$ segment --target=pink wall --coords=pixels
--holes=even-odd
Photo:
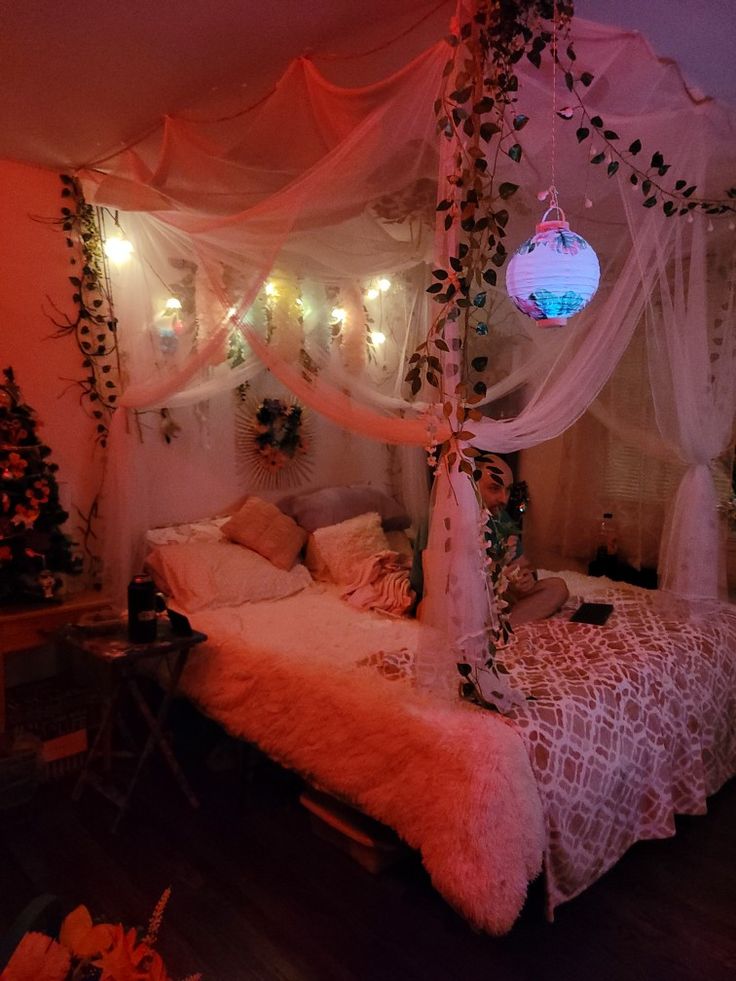
[[[58,478],[62,503],[72,514],[65,531],[78,540],[76,507],[87,513],[98,487],[101,473],[102,454],[94,445],[94,427],[79,404],[79,389],[69,383],[82,377],[81,357],[72,337],[53,339],[54,328],[47,315],[52,309],[52,301],[62,311],[71,311],[70,252],[66,247],[63,233],[56,227],[35,219],[57,218],[62,205],[60,177],[55,172],[0,160],[0,184],[4,188],[3,239],[4,244],[0,272],[0,369],[12,366],[26,402],[35,408],[42,423],[41,437],[51,448],[53,461],[59,465]]]

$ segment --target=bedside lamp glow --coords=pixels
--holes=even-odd
[[[512,301],[520,311],[534,320],[539,327],[565,326],[568,318],[583,309],[594,295],[599,285],[600,269],[596,253],[582,237],[571,231],[561,208],[549,208],[536,228],[536,232],[517,249],[509,262],[506,277],[506,290]],[[548,216],[555,209],[561,216],[559,220],[548,220]]]

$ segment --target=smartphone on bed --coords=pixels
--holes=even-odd
[[[612,604],[606,603],[583,602],[570,618],[571,622],[577,622],[598,625],[604,625],[612,613],[614,608]]]

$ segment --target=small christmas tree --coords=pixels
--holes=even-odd
[[[62,581],[53,574],[62,572],[77,574],[81,571],[81,559],[72,554],[72,542],[60,529],[69,516],[59,504],[58,486],[55,475],[58,467],[49,460],[51,449],[40,441],[37,430],[39,424],[34,410],[23,402],[12,368],[7,367],[0,382],[0,603],[30,600],[52,600]]]

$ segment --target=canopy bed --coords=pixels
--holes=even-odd
[[[294,62],[268,98],[233,115],[186,113],[79,174],[88,199],[110,210],[135,253],[112,277],[128,384],[113,422],[105,506],[107,567],[116,594],[142,557],[141,546],[168,462],[157,479],[142,455],[136,425],[141,413],[195,406],[202,429],[200,468],[214,481],[221,463],[206,409],[264,372],[315,414],[352,433],[397,447],[398,490],[416,523],[428,514],[424,460],[434,469],[420,624],[349,613],[325,587],[302,587],[278,599],[215,595],[188,608],[211,639],[212,657],[194,663],[185,683],[192,698],[231,728],[392,826],[420,850],[438,888],[473,921],[494,932],[509,929],[544,855],[550,910],[598,877],[636,839],[671,833],[674,810],[701,811],[706,797],[736,771],[733,710],[735,645],[733,612],[718,602],[720,529],[713,472],[731,444],[736,397],[732,188],[734,119],[723,107],[693,98],[674,67],[658,62],[641,39],[577,20],[566,35],[569,5],[529,2],[510,10],[486,2],[459,4],[451,35],[384,80],[352,90],[333,85],[306,57]],[[619,415],[610,424],[657,453],[678,456],[685,473],[667,518],[660,555],[660,595],[575,580],[573,593],[612,595],[617,617],[604,629],[569,623],[566,617],[522,629],[509,645],[483,535],[484,521],[471,473],[477,449],[508,453],[529,448],[567,431],[601,393],[634,337],[645,338],[656,432],[643,434]],[[498,283],[497,272],[547,204],[559,215],[562,201],[575,228],[560,250],[574,253],[593,242],[603,275],[597,296],[560,331],[523,321]],[[500,692],[501,718],[457,702],[457,663]],[[382,656],[387,645],[408,651],[403,680],[387,683]],[[204,483],[188,503],[191,518],[221,510]],[[299,624],[313,616],[320,649],[303,649]],[[509,418],[498,407],[512,395],[517,407]],[[378,636],[359,645],[365,621]],[[357,762],[347,751],[371,747]],[[210,581],[233,584],[221,571]]]

